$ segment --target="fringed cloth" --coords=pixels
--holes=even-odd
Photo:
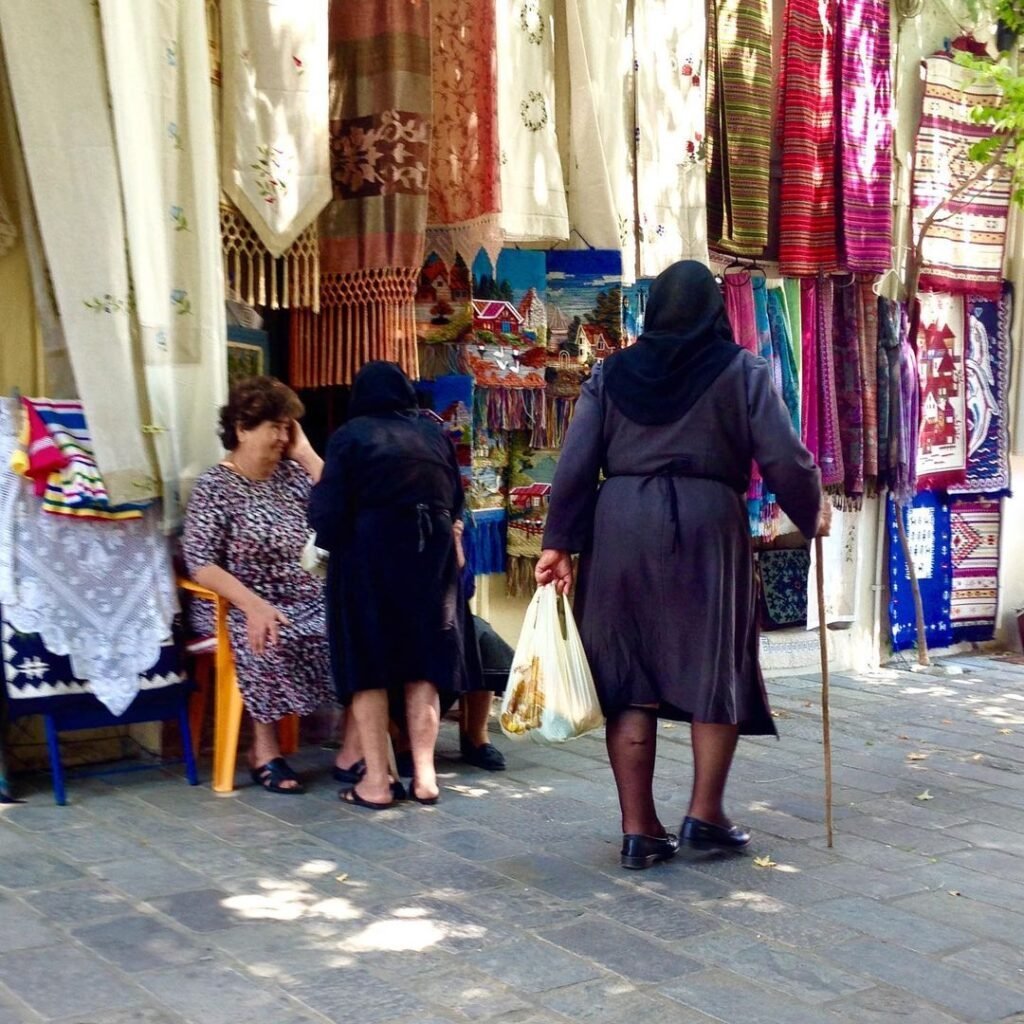
[[[864,448],[863,382],[858,324],[859,290],[856,280],[851,278],[836,278],[834,282],[834,301],[832,342],[834,361],[835,387],[843,470],[843,495],[858,502],[864,494]]]
[[[889,612],[893,651],[905,650],[916,646],[916,616],[909,575],[899,537],[896,516],[902,515],[919,585],[925,621],[925,637],[929,647],[945,647],[952,642],[950,598],[952,587],[950,512],[947,500],[942,496],[924,491],[905,506],[897,506],[891,495],[888,501],[887,518],[889,537],[889,581],[890,591]]]
[[[950,517],[952,560],[952,588],[950,614],[953,641],[978,643],[994,639],[997,614],[1001,513],[999,500],[951,498]]]
[[[1013,298],[1011,286],[1007,283],[1000,301],[977,297],[966,298],[966,340],[965,363],[967,419],[967,456],[966,479],[963,484],[950,486],[950,493],[961,493],[995,498],[1010,496],[1009,429],[1008,400],[1010,375],[1012,306]]]
[[[913,195],[913,235],[915,242],[929,214],[967,182],[981,166],[967,154],[973,143],[992,137],[992,127],[972,121],[972,110],[979,105],[996,105],[999,101],[999,90],[977,81],[973,70],[956,65],[953,56],[942,52],[924,60],[925,80],[922,114],[914,156]],[[922,269],[919,285],[921,289],[982,296],[998,300],[1002,287],[1002,268],[1012,181],[1010,169],[1002,161],[954,197],[937,216],[921,245]]]
[[[892,237],[892,140],[890,64],[890,0],[845,0],[837,5],[840,138],[842,186],[839,195],[845,268],[851,271],[881,273],[890,266]]]
[[[773,357],[778,361],[781,374],[781,392],[795,430],[799,434],[801,430],[801,399],[799,375],[793,352],[793,341],[790,331],[790,324],[786,312],[785,293],[781,287],[769,287],[767,295],[768,311],[771,334]]]
[[[938,293],[924,293],[920,295],[916,343],[918,358],[921,414],[917,461],[918,489],[943,490],[966,481],[967,454],[965,388],[963,379],[965,318],[963,297]]]
[[[414,299],[424,249],[430,133],[430,13],[428,5],[399,0],[381,0],[375,4],[334,3],[330,10],[332,200],[320,218],[321,314],[297,311],[291,317],[290,376],[292,386],[308,388],[350,383],[361,365],[371,359],[397,361],[410,376],[418,377]]]
[[[879,410],[878,387],[879,333],[878,299],[874,292],[872,279],[859,278],[857,284],[857,331],[859,348],[864,449],[863,472],[869,493],[873,493],[877,485],[879,473]]]
[[[835,73],[835,0],[786,0],[780,96],[782,169],[779,220],[779,266],[782,276],[808,276],[838,270],[836,235],[836,136],[834,87]]]
[[[831,278],[821,277],[803,281],[801,298],[802,348],[802,439],[821,470],[823,486],[835,493],[841,491],[845,479],[837,400],[833,345],[833,282]]]
[[[915,493],[917,486],[918,435],[920,428],[920,397],[917,356],[910,338],[909,318],[902,309],[899,320],[899,411],[900,419],[897,460],[893,469],[890,489],[896,500],[902,503],[909,500]]]
[[[707,78],[706,127],[707,206],[708,239],[711,249],[748,256],[762,255],[768,241],[769,189],[769,165],[771,148],[772,84],[771,23],[768,0],[712,0],[709,11],[706,58]]]
[[[499,219],[501,204],[497,110],[496,20],[494,4],[479,4],[471,0],[431,0],[431,70],[433,105],[427,245],[449,266],[459,254],[469,267],[482,246],[495,263],[502,241]]]

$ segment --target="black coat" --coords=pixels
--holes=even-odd
[[[452,526],[463,510],[463,491],[454,449],[439,425],[409,409],[358,416],[331,436],[321,480],[313,489],[308,516],[319,546],[330,552],[327,582],[328,628],[334,677],[340,701],[348,704],[354,691],[385,688],[395,693],[407,682],[427,681],[444,690],[462,691],[465,677],[462,629],[462,602]]]

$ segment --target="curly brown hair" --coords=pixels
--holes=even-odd
[[[263,422],[302,418],[305,411],[303,404],[295,392],[281,381],[269,376],[256,376],[241,380],[234,384],[230,391],[227,404],[221,407],[219,414],[219,433],[224,448],[229,451],[233,450],[239,445],[238,428],[252,430]]]

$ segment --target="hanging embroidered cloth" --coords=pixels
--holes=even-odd
[[[569,237],[567,204],[556,130],[554,12],[554,0],[497,0],[497,39],[501,40],[497,58],[501,193],[501,226],[507,241],[564,240]]]
[[[598,249],[622,249],[623,285],[632,285],[637,271],[636,206],[634,187],[636,104],[632,21],[627,0],[607,0],[599,5],[582,0],[567,0],[568,69],[571,99],[570,158],[568,162],[568,204],[570,221],[581,238]]]
[[[819,406],[818,397],[818,354],[816,340],[816,328],[818,317],[818,292],[816,279],[800,279],[801,361],[802,372],[801,407],[801,439],[820,466]]]
[[[328,116],[328,0],[221,0],[222,182],[226,194],[251,224],[269,253],[276,258],[283,255],[331,199]]]
[[[909,575],[899,539],[896,514],[902,515],[920,591],[924,615],[926,641],[929,647],[944,647],[952,644],[951,609],[952,575],[950,515],[949,503],[942,496],[931,492],[921,492],[910,504],[898,508],[891,495],[888,500],[887,519],[889,534],[889,583],[890,591],[889,612],[893,649],[898,652],[916,646],[916,617]]]
[[[824,572],[825,626],[835,628],[848,626],[856,620],[856,606],[861,576],[859,541],[862,510],[834,509],[829,537],[822,538],[823,567]],[[818,629],[820,624],[816,564],[816,545],[812,545],[809,570],[806,577],[807,601],[806,628],[810,630]]]
[[[634,15],[636,66],[636,192],[638,199],[639,239],[639,276],[654,277],[681,258],[708,263],[705,170],[701,152],[705,134],[704,63],[706,28],[704,6],[669,0],[636,0]]]
[[[965,481],[967,451],[965,394],[963,377],[964,361],[964,298],[935,292],[920,294],[917,340],[921,416],[917,460],[918,490],[943,490]]]
[[[222,451],[217,435],[217,411],[227,394],[227,347],[218,208],[219,200],[212,101],[209,86],[209,53],[204,0],[167,0],[159,4],[139,4],[131,0],[101,0],[100,11],[125,213],[135,316],[138,323],[151,434],[159,469],[165,528],[178,526],[195,478],[220,458]],[[170,123],[181,126],[176,136],[167,131]],[[97,411],[87,404],[91,423]]]
[[[814,413],[817,435],[817,459],[822,475],[822,485],[835,491],[843,485],[845,478],[843,445],[840,424],[833,338],[835,329],[834,288],[833,278],[820,276],[813,283],[815,298],[813,304],[813,316],[808,323],[807,310],[804,315],[805,331],[810,328],[811,351],[808,356],[815,361],[816,388],[812,400],[816,406]]]
[[[879,474],[879,412],[878,379],[879,339],[878,298],[873,291],[873,282],[869,279],[859,278],[857,284],[857,301],[856,322],[859,350],[860,393],[863,428],[863,472],[868,489],[874,491]]]
[[[859,290],[856,280],[851,278],[835,278],[833,289],[834,299],[832,345],[835,379],[835,390],[843,471],[843,493],[847,498],[860,499],[864,492],[864,468],[865,456],[863,394],[864,387],[861,371],[861,349],[858,328]]]
[[[433,101],[427,247],[450,265],[458,254],[468,267],[482,246],[495,261],[502,241],[499,213],[501,208],[497,111],[496,23],[494,4],[479,4],[471,0],[431,0],[431,72]]]
[[[104,58],[96,10],[90,0],[14,0],[0,4],[0,27],[4,39],[9,81],[42,242],[79,395],[89,412],[95,455],[112,500],[119,503],[151,499],[159,492],[143,430],[130,327],[127,249],[117,154],[108,102],[108,83],[103,79]],[[68,168],[76,169],[75,188],[68,188]],[[59,73],[40,76],[39,68],[59,69]]]
[[[890,76],[890,0],[839,0],[837,12],[839,138],[841,153],[841,187],[839,197],[845,268],[855,272],[882,272],[891,265],[892,223],[891,183],[892,173],[892,122]]]
[[[382,0],[373,4],[333,3],[330,10],[331,92],[330,119],[333,198],[319,219],[321,258],[321,313],[297,310],[291,316],[290,381],[296,388],[350,384],[361,365],[374,358],[398,362],[411,377],[418,377],[414,299],[424,254],[430,138],[430,22],[428,5],[399,0]]]
[[[967,435],[966,480],[961,484],[951,485],[948,492],[997,497],[1009,496],[1011,479],[1009,457],[1008,400],[1011,351],[1012,287],[1007,283],[1000,301],[970,296],[965,301],[967,315],[965,360]]]
[[[780,139],[782,170],[779,215],[779,268],[783,276],[800,276],[834,272],[838,267],[836,236],[836,154],[834,38],[836,0],[786,0],[780,94]]]
[[[912,206],[914,239],[918,238],[928,216],[973,178],[980,166],[967,153],[973,143],[992,137],[992,128],[974,121],[971,113],[978,105],[998,105],[1000,94],[995,87],[978,81],[974,72],[955,63],[954,55],[940,52],[923,61],[925,80],[922,113],[915,147]],[[1012,175],[1006,165],[1000,162],[945,204],[919,248],[923,263],[919,284],[922,289],[1000,298]],[[977,50],[977,44],[960,41],[960,48]]]
[[[953,498],[950,504],[952,563],[951,625],[953,642],[983,642],[994,638],[997,615],[1000,535],[1001,522],[1000,501],[994,500]]]
[[[750,256],[761,256],[768,242],[769,168],[771,149],[772,91],[771,17],[768,0],[713,0],[709,6],[706,61],[707,71],[706,141],[708,242],[714,250]]]

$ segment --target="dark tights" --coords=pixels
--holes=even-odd
[[[654,708],[631,707],[609,718],[606,730],[606,744],[618,791],[624,834],[664,835],[654,802],[653,783],[657,737],[657,714]],[[693,722],[691,729],[694,764],[694,777],[688,815],[714,824],[729,825],[723,806],[723,796],[738,737],[738,726]]]

